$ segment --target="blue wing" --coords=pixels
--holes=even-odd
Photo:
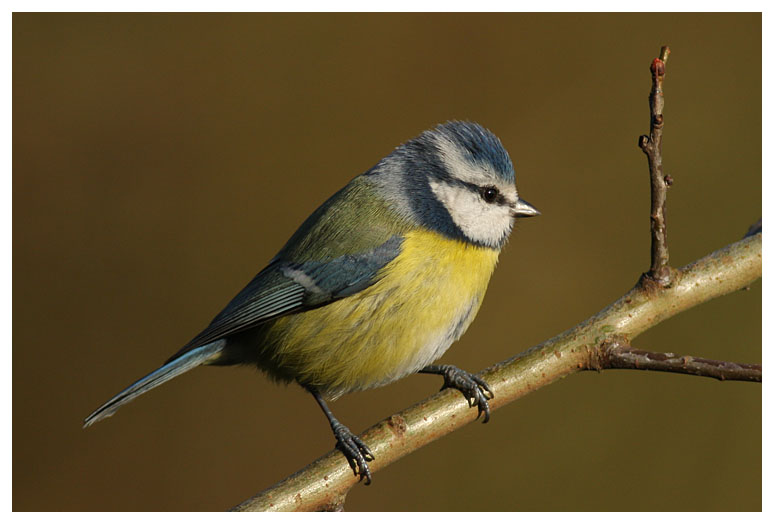
[[[378,279],[377,272],[395,258],[399,253],[403,237],[396,235],[374,249],[358,254],[344,255],[324,261],[308,261],[300,263],[285,260],[281,257],[276,258],[249,283],[212,321],[209,326],[169,359],[172,360],[192,349],[256,326],[271,319],[294,312],[316,308],[359,292],[374,284]]]

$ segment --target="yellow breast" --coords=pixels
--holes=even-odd
[[[413,231],[405,236],[400,254],[378,273],[379,281],[361,292],[323,307],[278,319],[269,329],[268,340],[272,341],[272,366],[280,368],[303,384],[315,386],[328,397],[335,398],[344,393],[386,384],[416,371],[440,357],[449,346],[463,334],[477,313],[498,258],[499,251],[448,239],[430,231]]]

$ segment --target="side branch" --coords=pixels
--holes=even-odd
[[[672,177],[664,175],[662,161],[662,136],[664,121],[663,109],[664,105],[663,83],[665,75],[665,65],[670,53],[669,47],[663,46],[659,58],[655,58],[650,67],[652,78],[652,86],[649,98],[650,112],[650,134],[641,136],[639,140],[639,145],[648,158],[651,183],[651,264],[648,276],[664,287],[669,285],[672,279],[667,243],[665,214],[667,189],[672,183]]]
[[[638,349],[616,342],[612,342],[601,350],[599,358],[599,369],[624,369],[647,370],[687,374],[713,378],[720,380],[728,380],[762,382],[762,366],[758,364],[744,364],[720,361],[690,356],[681,356],[671,353],[656,353]]]
[[[495,397],[489,402],[492,412],[531,392],[578,371],[600,368],[602,353],[613,342],[626,342],[666,319],[711,299],[742,289],[762,276],[762,236],[758,233],[721,249],[675,272],[674,284],[669,287],[637,285],[624,296],[594,316],[565,332],[508,360],[488,368],[481,374],[491,387]],[[457,391],[445,390],[371,427],[361,436],[377,457],[370,467],[375,472],[429,443],[475,420],[478,414]],[[334,450],[277,484],[234,508],[239,511],[282,510],[324,510],[341,509],[348,490],[358,482],[342,454]]]

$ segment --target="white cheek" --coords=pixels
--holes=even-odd
[[[474,241],[493,246],[498,246],[511,231],[514,221],[507,207],[494,205],[485,203],[479,196],[466,188],[435,181],[431,181],[430,186],[435,195],[445,207],[456,224],[465,235]]]

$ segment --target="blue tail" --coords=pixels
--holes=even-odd
[[[225,346],[225,340],[221,339],[194,349],[166,364],[136,382],[113,397],[87,417],[84,421],[83,428],[87,427],[96,422],[113,415],[120,407],[148,391],[200,365],[217,358]]]

